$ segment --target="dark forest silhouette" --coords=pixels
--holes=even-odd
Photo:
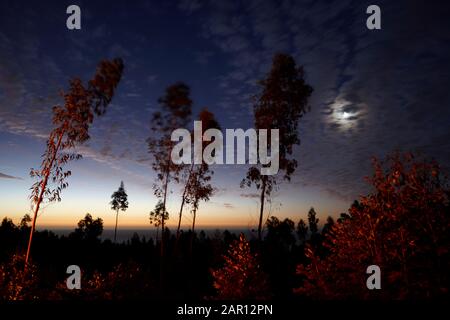
[[[436,162],[423,160],[412,155],[395,153],[384,161],[374,160],[374,172],[369,181],[374,190],[357,201],[336,222],[330,217],[321,225],[313,208],[298,223],[288,219],[280,220],[273,215],[266,223],[266,233],[260,242],[256,233],[252,239],[225,231],[208,235],[204,232],[180,232],[177,255],[174,251],[178,238],[166,228],[166,274],[165,293],[169,298],[226,299],[267,299],[271,298],[306,299],[399,299],[436,298],[448,296],[449,244],[449,181]],[[30,216],[25,216],[17,226],[7,217],[0,224],[0,295],[3,299],[82,299],[161,298],[159,282],[160,242],[135,235],[128,241],[120,243],[100,239],[103,229],[102,220],[87,214],[69,236],[58,236],[50,231],[35,232],[34,258],[27,271],[23,272],[25,250],[30,227]],[[83,269],[83,290],[68,290],[65,285],[65,268],[76,260]],[[365,268],[372,264],[378,264],[383,270],[383,290],[367,290]],[[192,236],[194,251],[189,250]]]

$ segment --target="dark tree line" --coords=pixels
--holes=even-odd
[[[88,299],[162,298],[159,283],[160,253],[160,242],[155,239],[140,237],[136,234],[126,242],[119,243],[108,240],[101,240],[103,229],[103,220],[87,214],[78,223],[74,231],[67,235],[57,235],[51,231],[35,231],[34,258],[27,273],[22,272],[24,261],[21,254],[26,248],[27,236],[30,230],[30,217],[26,215],[16,226],[11,219],[4,218],[0,225],[0,276],[1,297],[14,296],[18,299]],[[181,232],[178,236],[166,227],[165,232],[167,253],[166,258],[166,280],[164,294],[171,298],[247,298],[293,297],[291,280],[295,278],[295,265],[302,261],[304,244],[296,237],[295,224],[291,219],[280,220],[272,216],[267,223],[267,233],[262,242],[262,250],[256,234],[247,240],[244,235],[240,235],[227,231],[217,231],[208,234],[203,231],[195,232]],[[71,291],[65,288],[66,267],[75,262],[83,269],[83,289],[79,292]],[[246,291],[235,291],[244,282]],[[240,279],[243,269],[249,278]],[[16,291],[25,284],[27,290]],[[227,270],[237,270],[233,276]]]
[[[180,232],[179,239],[166,228],[165,233],[167,249],[167,282],[163,296],[175,299],[190,298],[263,299],[272,298],[295,299],[374,299],[441,298],[448,297],[450,257],[449,253],[450,201],[449,181],[437,163],[418,159],[411,155],[396,154],[383,162],[375,160],[374,173],[370,181],[374,190],[354,204],[335,221],[330,216],[322,225],[312,207],[306,216],[308,223],[302,218],[296,223],[289,219],[281,220],[272,216],[266,223],[267,233],[261,242],[256,234],[248,239],[243,235],[217,231],[213,234]],[[159,283],[160,242],[135,236],[127,242],[117,243],[100,239],[103,228],[102,220],[87,214],[69,236],[58,236],[50,231],[40,231],[35,234],[35,257],[27,272],[22,272],[31,219],[26,215],[17,225],[5,217],[0,225],[0,298],[5,299],[86,299],[161,298]],[[76,260],[83,270],[85,290],[75,292],[65,289],[65,268]],[[382,272],[383,290],[367,290],[365,269],[372,264],[380,265]],[[178,243],[178,255],[170,254]],[[189,248],[193,236],[193,257]],[[175,267],[192,264],[191,268]]]

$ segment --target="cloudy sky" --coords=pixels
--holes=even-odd
[[[26,213],[30,213],[29,188],[33,181],[28,175],[30,168],[39,166],[48,133],[51,128],[51,107],[61,102],[59,92],[66,89],[70,78],[90,79],[100,59],[122,57],[125,64],[125,73],[109,111],[93,124],[90,141],[78,149],[85,158],[71,165],[73,174],[59,204],[46,205],[39,218],[40,226],[73,226],[87,212],[104,219],[106,226],[113,225],[114,215],[108,205],[111,194],[123,180],[129,195],[130,208],[121,218],[121,226],[148,226],[148,213],[156,203],[151,187],[155,178],[145,140],[150,135],[149,120],[165,87],[181,79],[191,87],[195,114],[205,106],[215,113],[223,128],[248,128],[252,126],[252,96],[258,92],[257,81],[269,70],[272,57],[277,52],[289,53],[305,68],[307,81],[315,89],[310,101],[311,110],[300,122],[301,145],[294,152],[300,165],[291,183],[282,184],[267,213],[299,220],[314,205],[321,219],[345,211],[355,198],[369,191],[363,177],[370,174],[370,157],[383,157],[394,150],[418,151],[435,158],[448,167],[450,163],[450,10],[444,1],[281,1],[259,0],[231,1],[3,1],[0,6],[0,217],[9,216],[16,221]],[[198,225],[226,226],[239,225],[251,228],[257,224],[258,205],[254,189],[239,189],[239,183],[245,173],[246,166],[215,166],[214,183],[218,190],[210,202],[200,206]],[[366,29],[366,9],[372,3],[381,7],[382,30]],[[81,7],[81,30],[69,31],[66,27],[66,9],[72,3]],[[173,216],[179,205],[179,187],[172,185],[169,210]],[[187,214],[182,224],[188,225],[192,219]]]

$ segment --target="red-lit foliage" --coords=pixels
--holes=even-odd
[[[229,247],[228,254],[224,256],[225,264],[221,269],[212,272],[214,279],[214,286],[218,293],[216,298],[222,300],[247,299],[266,299],[270,297],[269,295],[267,275],[262,271],[258,262],[257,255],[253,254],[250,249],[250,244],[241,233],[239,240],[234,241]]]
[[[360,199],[360,205],[354,205],[349,210],[350,218],[335,224],[328,233],[323,244],[329,249],[329,254],[321,259],[310,247],[306,247],[306,256],[311,260],[308,266],[299,265],[297,272],[303,279],[303,285],[295,292],[320,299],[350,298],[367,299],[377,298],[386,299],[430,298],[448,294],[449,246],[449,194],[448,180],[436,162],[418,159],[410,154],[393,154],[384,162],[374,159],[374,174],[368,180],[376,190]],[[375,264],[381,268],[382,290],[368,290],[366,286],[366,267]]]
[[[34,212],[25,262],[26,267],[29,260],[33,235],[40,207],[46,199],[48,202],[61,201],[60,195],[63,189],[68,187],[67,179],[71,174],[71,170],[64,170],[69,161],[80,159],[82,156],[76,152],[75,147],[85,142],[90,138],[89,129],[94,119],[94,115],[100,116],[105,113],[107,108],[111,101],[122,75],[124,66],[121,58],[110,61],[105,60],[100,62],[93,78],[85,86],[80,79],[75,78],[70,81],[70,90],[62,95],[64,99],[64,106],[53,106],[53,120],[54,128],[50,133],[46,145],[46,150],[42,156],[43,160],[39,169],[31,169],[30,176],[38,180],[32,185],[30,198],[32,202]]]
[[[0,301],[5,300],[33,300],[38,299],[36,293],[38,290],[39,281],[37,275],[37,269],[35,265],[31,263],[29,263],[27,270],[23,272],[25,261],[24,255],[14,254],[9,261],[2,264],[0,264]]]

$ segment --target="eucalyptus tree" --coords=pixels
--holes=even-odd
[[[190,98],[190,90],[188,86],[182,82],[178,82],[166,88],[165,95],[158,99],[159,105],[159,110],[153,113],[151,121],[151,136],[147,139],[149,151],[153,156],[152,168],[156,171],[157,175],[156,181],[153,186],[155,196],[161,201],[161,211],[165,217],[167,213],[167,207],[168,187],[171,180],[178,182],[180,173],[182,166],[172,162],[171,155],[174,143],[171,139],[171,135],[173,131],[179,128],[183,128],[187,126],[191,113],[192,100]],[[162,232],[160,249],[161,251],[161,258],[164,254],[164,249],[165,219],[160,219]]]
[[[56,105],[53,109],[53,122],[54,126],[49,135],[41,164],[39,169],[31,169],[30,175],[38,180],[31,186],[31,193],[32,207],[34,212],[26,256],[26,265],[29,260],[33,236],[40,207],[44,201],[52,202],[61,200],[61,191],[68,187],[67,178],[71,175],[71,171],[64,169],[65,165],[72,160],[80,159],[82,156],[75,151],[75,147],[90,139],[89,128],[93,121],[95,116],[103,115],[111,101],[123,73],[123,63],[121,59],[115,59],[111,61],[104,60],[100,62],[94,76],[85,86],[79,78],[73,78],[70,82],[70,87],[67,93],[62,93],[64,101],[64,106]]]
[[[192,230],[194,232],[196,215],[200,200],[209,200],[209,197],[213,194],[213,189],[211,185],[206,182],[211,181],[211,176],[213,172],[205,162],[197,164],[193,161],[190,165],[184,167],[185,171],[185,184],[183,190],[180,209],[178,218],[177,235],[176,239],[179,239],[183,209],[185,204],[192,204],[193,219]],[[213,113],[206,108],[204,108],[199,114],[199,121],[201,121],[202,126],[201,135],[203,136],[204,132],[209,129],[220,129],[220,126]],[[207,143],[202,139],[202,153]]]
[[[160,257],[160,287],[162,291],[164,287],[165,259],[164,258],[165,248],[165,221],[169,218],[169,214],[167,210],[167,201],[169,190],[168,186],[171,181],[179,182],[179,175],[182,169],[182,165],[176,164],[172,161],[171,155],[175,142],[171,140],[172,132],[177,129],[186,127],[189,121],[191,114],[192,101],[190,97],[190,90],[188,86],[180,81],[166,88],[165,95],[158,99],[159,106],[159,110],[153,113],[151,121],[151,135],[147,140],[149,153],[153,155],[152,169],[157,173],[156,181],[153,185],[154,195],[158,198],[159,202],[155,210],[157,222],[161,224]]]
[[[262,88],[261,94],[255,98],[254,110],[255,126],[257,130],[266,129],[269,135],[272,129],[279,129],[279,171],[283,172],[283,179],[289,181],[297,166],[297,161],[293,157],[293,147],[299,144],[300,140],[298,134],[298,124],[300,119],[308,110],[308,100],[312,92],[312,87],[305,82],[303,68],[298,66],[292,56],[284,54],[276,54],[273,59],[272,67],[266,78],[259,82]],[[272,191],[276,188],[280,173],[273,175],[262,175],[260,168],[268,165],[257,164],[250,167],[245,177],[241,183],[241,187],[248,187],[255,185],[260,194],[260,207],[258,229],[258,238],[261,242],[262,236],[262,232],[264,209],[264,204],[271,197]],[[268,137],[268,144],[270,145],[272,139]],[[264,143],[259,140],[258,143]]]
[[[124,184],[122,180],[121,183],[117,191],[114,192],[111,197],[112,199],[110,203],[111,205],[111,209],[116,211],[115,231],[114,234],[114,242],[116,242],[117,230],[118,220],[118,216],[119,210],[125,211],[128,207],[129,203],[128,202],[128,196],[125,190]]]

